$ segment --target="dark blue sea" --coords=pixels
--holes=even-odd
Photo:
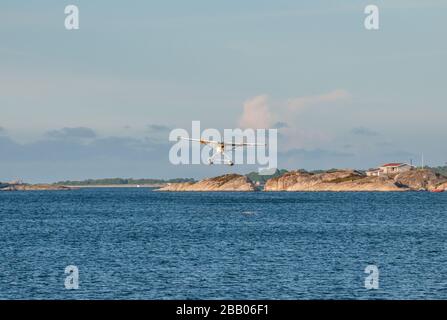
[[[69,191],[0,192],[0,299],[447,299],[447,193],[410,192],[404,193],[163,193],[144,188],[123,189],[85,189]],[[64,287],[65,269],[70,264],[79,268],[79,290],[68,290]],[[379,272],[378,289],[365,289],[365,267],[376,264]]]

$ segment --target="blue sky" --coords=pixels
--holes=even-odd
[[[21,178],[31,182],[119,176],[124,177],[201,177],[226,172],[243,172],[253,168],[241,167],[171,166],[168,160],[169,143],[167,139],[170,128],[190,128],[192,120],[201,120],[202,127],[233,128],[250,121],[252,113],[265,113],[265,121],[272,126],[278,122],[286,124],[280,129],[279,162],[281,167],[314,169],[336,167],[368,168],[389,161],[419,161],[421,151],[429,164],[440,165],[447,161],[444,145],[447,137],[445,122],[447,117],[445,93],[447,66],[447,44],[444,39],[447,28],[447,3],[442,1],[324,1],[133,1],[131,5],[124,1],[5,1],[0,6],[0,180]],[[363,27],[364,7],[371,3],[380,6],[380,31],[368,31]],[[64,6],[75,3],[80,8],[80,30],[68,31],[64,28]]]

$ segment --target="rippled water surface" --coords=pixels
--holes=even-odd
[[[48,192],[0,192],[0,299],[264,299],[428,299],[447,299],[447,193],[437,194],[420,192],[400,193],[163,193],[143,189],[93,189]],[[378,265],[379,273],[379,290],[365,290],[365,267],[371,264]],[[64,285],[66,265],[76,265],[79,269],[79,290],[65,290]]]

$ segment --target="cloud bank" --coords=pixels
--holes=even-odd
[[[248,100],[244,103],[242,116],[239,121],[239,127],[244,128],[260,129],[269,128],[272,124],[272,115],[269,109],[268,102],[268,95],[259,95]]]
[[[350,130],[353,135],[364,136],[375,136],[379,135],[379,133],[371,129],[364,127],[357,127]]]
[[[289,99],[287,102],[288,109],[292,111],[296,111],[306,107],[321,104],[327,103],[331,103],[350,98],[351,95],[345,90],[338,89],[330,92],[318,95],[310,96],[306,96]]]
[[[47,132],[46,135],[51,138],[62,139],[77,139],[92,138],[96,138],[96,134],[95,131],[89,128],[85,127],[64,127],[64,128],[57,130],[52,130]]]

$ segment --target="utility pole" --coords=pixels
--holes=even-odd
[[[424,169],[424,153],[422,153],[422,169]]]

